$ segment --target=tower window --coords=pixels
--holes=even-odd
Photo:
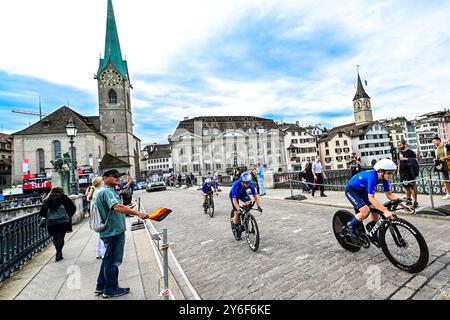
[[[109,92],[109,103],[112,104],[117,104],[117,95],[115,91],[111,89]]]

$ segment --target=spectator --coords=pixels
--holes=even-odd
[[[259,183],[258,185],[257,170],[255,165],[254,167],[251,171],[251,173],[250,171],[252,177],[253,183],[256,187],[258,195],[260,192]]]
[[[262,161],[258,161],[258,171],[257,169],[258,177],[258,182],[260,191],[259,195],[262,196],[266,195],[266,190],[264,184],[264,168],[261,162]]]
[[[351,175],[352,177],[357,174],[361,171],[361,163],[355,152],[353,152],[352,155],[349,165],[351,171]]]
[[[122,204],[126,206],[130,205],[132,201],[133,192],[134,182],[132,178],[130,177],[128,177],[126,181],[124,181],[119,185],[121,190],[120,193],[120,195],[122,199]]]
[[[95,194],[95,202],[103,221],[107,221],[105,229],[100,233],[100,237],[103,241],[106,249],[99,273],[95,293],[98,295],[103,294],[103,298],[117,297],[128,293],[131,288],[121,288],[118,283],[119,267],[123,260],[125,240],[125,233],[126,229],[125,214],[136,216],[142,219],[148,219],[148,214],[135,210],[121,204],[119,196],[114,191],[115,186],[119,184],[119,178],[124,175],[113,169],[104,172],[103,177],[104,186]]]
[[[407,205],[411,205],[415,208],[419,207],[418,206],[417,197],[417,191],[416,187],[415,180],[418,175],[419,167],[416,158],[416,154],[410,149],[409,149],[405,140],[402,140],[399,144],[399,158],[400,162],[398,167],[397,176],[400,180],[404,186],[406,195],[408,199]]]
[[[63,259],[62,250],[64,246],[64,240],[66,232],[72,232],[72,224],[71,220],[76,211],[76,207],[72,201],[64,192],[63,188],[58,187],[54,187],[46,198],[40,210],[39,215],[41,217],[46,218],[48,233],[53,237],[53,241],[56,251],[55,261],[57,262]]]
[[[304,176],[306,181],[307,181],[306,188],[306,190],[309,194],[314,185],[314,175],[312,171],[312,164],[310,159],[308,159],[306,164],[305,167],[305,172]]]
[[[181,174],[178,174],[178,180],[177,178],[178,182],[178,186],[181,187],[182,179],[182,178]]]
[[[314,194],[317,188],[317,185],[319,185],[321,194],[321,197],[327,197],[324,192],[324,179],[323,170],[321,162],[320,156],[316,156],[316,160],[312,165],[312,172],[314,177],[314,181],[315,183],[312,191],[312,195],[314,198]]]
[[[102,186],[103,185],[103,181],[102,177],[97,177],[93,179],[92,184],[88,189],[89,191],[87,196],[87,200],[91,202],[90,207],[92,206],[96,199],[96,195]],[[105,247],[103,242],[99,235],[98,235],[96,243],[96,258],[99,259],[103,258],[105,253]]]
[[[445,147],[440,138],[441,137],[435,136],[432,141],[436,148],[435,153],[435,167],[436,171],[441,172],[444,178],[444,183],[447,194],[442,198],[445,200],[450,199],[450,190],[449,171],[450,153],[447,147]]]

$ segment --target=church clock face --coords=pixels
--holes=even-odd
[[[122,81],[122,77],[119,72],[115,71],[117,70],[107,69],[109,70],[106,70],[101,74],[100,79],[104,85],[113,86],[120,84]]]

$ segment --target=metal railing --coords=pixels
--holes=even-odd
[[[42,204],[42,197],[32,197],[28,198],[24,198],[15,200],[5,201],[1,201],[0,204],[0,210],[14,209],[27,206],[40,205]]]
[[[442,182],[444,178],[441,172],[436,172],[433,165],[419,165],[419,175],[416,179],[416,186],[418,194],[427,194],[443,195],[446,193],[445,188]],[[338,191],[343,191],[348,181],[352,176],[350,169],[338,170],[326,171],[324,180],[325,190]],[[304,189],[304,183],[289,183],[290,180],[301,181],[301,172],[290,172],[288,173],[275,173],[274,178],[275,188],[287,189],[291,187],[291,184],[294,189]],[[394,193],[404,193],[404,188],[396,175],[393,175],[391,188]],[[382,191],[382,186],[377,186],[377,191]],[[368,168],[362,168],[362,171],[372,169],[367,167]]]
[[[35,212],[13,220],[0,224],[0,282],[9,277],[14,272],[18,270],[23,266],[25,262],[31,259],[33,255],[45,248],[51,242],[51,237],[48,233],[47,228],[43,228],[39,227],[40,221],[39,213]]]

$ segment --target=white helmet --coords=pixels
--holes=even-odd
[[[212,183],[211,182],[211,179],[209,178],[208,178],[204,181],[208,184]]]
[[[374,166],[373,168],[377,171],[381,170],[384,171],[395,171],[397,170],[397,166],[392,160],[385,158],[387,159],[382,159],[377,162]]]

